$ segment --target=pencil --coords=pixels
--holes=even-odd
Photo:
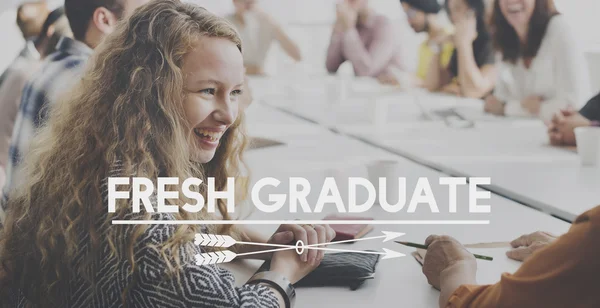
[[[395,241],[396,243],[410,247],[422,249],[428,249],[428,246],[420,244],[408,242],[399,241]],[[493,261],[493,257],[486,256],[477,254],[473,254],[475,258],[488,261]]]

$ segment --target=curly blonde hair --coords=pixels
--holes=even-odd
[[[85,276],[93,281],[93,265],[99,254],[102,241],[108,241],[112,257],[128,259],[135,271],[133,251],[136,240],[148,227],[137,226],[128,233],[126,247],[120,246],[116,236],[124,230],[110,224],[111,220],[125,217],[132,211],[128,200],[117,203],[117,213],[107,213],[102,186],[118,161],[122,175],[152,178],[164,176],[184,178],[195,177],[203,179],[214,176],[217,190],[225,190],[227,177],[239,177],[244,169],[242,156],[246,143],[242,113],[224,135],[213,160],[205,165],[190,161],[191,134],[186,122],[182,104],[186,94],[183,87],[185,77],[181,68],[184,57],[200,37],[225,38],[236,44],[241,53],[241,39],[229,23],[200,7],[175,0],[157,0],[140,8],[112,34],[105,41],[91,60],[81,80],[67,96],[54,106],[47,125],[35,139],[24,163],[26,182],[11,194],[0,250],[3,274],[2,290],[18,288],[34,306],[55,306],[61,302],[65,283],[73,275]],[[199,227],[192,225],[181,225],[170,240],[159,248],[171,270],[177,272],[177,254],[182,244],[190,240]],[[84,261],[74,259],[81,252],[78,244],[83,234],[89,236],[90,250],[84,252]],[[208,212],[192,214],[183,211],[174,215],[176,219],[210,219]],[[223,219],[230,219],[222,202],[218,206]],[[141,212],[136,218],[149,220],[150,214]],[[176,200],[171,202],[182,205],[188,200]]]

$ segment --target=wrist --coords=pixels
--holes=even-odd
[[[290,281],[284,276],[282,276],[275,272],[270,271],[266,272],[261,272],[256,274],[252,276],[248,282],[248,284],[264,284],[270,287],[275,290],[280,294],[283,299],[285,303],[285,307],[289,308],[294,307],[294,305],[296,294],[295,289]]]
[[[445,283],[447,286],[456,285],[451,291],[452,292],[461,285],[466,284],[476,284],[476,279],[477,265],[476,261],[473,257],[472,259],[458,261],[442,271],[440,274],[440,279],[441,285],[439,286],[443,289]]]
[[[456,50],[457,49],[461,51],[465,50],[472,49],[472,42],[470,42],[467,40],[463,39],[459,39],[459,40],[455,42],[456,46]]]
[[[600,127],[600,121],[590,121],[590,126],[595,127]]]
[[[440,274],[440,296],[439,301],[440,307],[446,307],[449,300],[452,295],[459,287],[463,285],[476,284],[476,262],[474,258],[473,259],[460,261],[443,270]]]

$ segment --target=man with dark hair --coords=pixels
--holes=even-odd
[[[11,64],[7,69],[3,75],[3,81],[0,85],[0,123],[0,188],[4,186],[5,170],[7,163],[9,147],[15,121],[21,101],[22,90],[32,74],[36,72],[42,63],[41,59],[54,52],[56,44],[61,36],[72,36],[63,8],[59,8],[49,14],[38,37],[27,42],[27,46]]]
[[[436,0],[400,0],[403,8],[407,16],[408,22],[416,33],[427,32],[428,36],[419,49],[419,62],[417,70],[417,77],[413,83],[417,86],[425,87],[428,75],[436,74],[442,69],[447,67],[453,54],[454,48],[451,40],[452,28],[439,14],[442,9],[442,5]]]
[[[576,145],[574,130],[578,127],[586,127],[593,126],[600,127],[600,93],[588,101],[586,105],[578,112],[571,109],[558,111],[553,117],[551,122],[548,126],[548,132],[552,145],[566,145],[571,146]]]
[[[72,86],[81,72],[83,65],[97,46],[101,43],[105,36],[113,32],[119,20],[128,17],[138,7],[144,4],[150,0],[65,0],[64,8],[75,39],[64,37],[58,43],[56,52],[51,55],[45,60],[37,74],[28,82],[23,91],[22,98],[13,133],[9,153],[9,160],[6,171],[6,183],[4,189],[4,202],[9,196],[9,192],[19,184],[21,175],[19,168],[20,161],[28,150],[31,140],[39,127],[44,124],[48,110],[56,101],[58,97]]]

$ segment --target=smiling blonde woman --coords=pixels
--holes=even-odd
[[[232,274],[215,266],[196,266],[194,256],[203,251],[192,243],[195,233],[212,231],[229,232],[228,227],[219,230],[193,225],[112,226],[112,219],[145,219],[164,220],[211,219],[206,212],[195,214],[183,212],[169,214],[131,213],[130,200],[119,200],[116,213],[107,213],[106,179],[110,176],[201,178],[217,177],[216,190],[224,190],[227,176],[239,176],[241,157],[245,141],[242,127],[243,117],[239,107],[243,91],[244,73],[240,39],[229,23],[196,6],[173,0],[157,0],[140,8],[110,36],[98,50],[82,79],[71,93],[53,109],[47,126],[35,140],[31,151],[25,159],[26,181],[11,197],[1,243],[2,276],[0,283],[3,304],[20,307],[278,307],[289,304],[290,296],[277,287],[284,281],[295,283],[317,266],[322,255],[306,255],[301,258],[292,250],[276,252],[272,255],[270,276],[255,283],[236,288]],[[308,244],[328,242],[336,234],[327,226],[281,226],[278,241],[287,242],[301,238]],[[187,200],[169,200],[175,205],[183,205]],[[221,203],[222,217],[229,219]]]

